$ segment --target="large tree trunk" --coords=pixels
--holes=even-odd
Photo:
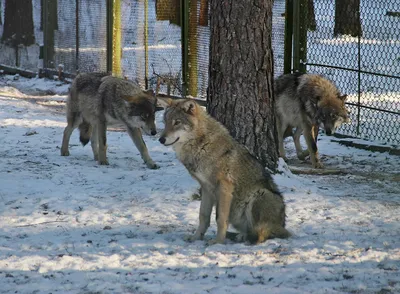
[[[6,44],[15,47],[19,45],[29,46],[35,43],[34,29],[33,22],[33,13],[32,0],[6,0],[5,5],[5,14],[3,34],[1,40]]]
[[[207,108],[209,113],[228,128],[232,136],[247,147],[251,153],[257,157],[270,169],[275,170],[278,157],[276,139],[275,116],[273,94],[273,62],[271,42],[272,24],[272,8],[273,0],[256,0],[252,1],[240,0],[210,0],[210,24],[211,30],[208,99]]]
[[[360,0],[336,0],[335,9],[335,19],[334,36],[343,35],[350,35],[356,37],[362,36],[362,31],[360,15]]]

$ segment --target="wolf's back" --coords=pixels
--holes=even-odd
[[[97,72],[95,73],[84,73],[80,74],[76,77],[74,81],[76,90],[79,93],[87,94],[88,95],[92,95],[96,93],[100,86],[102,82],[102,78],[109,75],[108,73],[101,72]]]
[[[294,73],[292,74],[286,74],[282,75],[275,79],[274,84],[274,89],[277,99],[283,92],[288,91],[295,92],[295,91],[299,84],[300,78],[305,74],[301,73]]]
[[[134,96],[142,94],[143,90],[142,92],[140,85],[133,81],[121,78],[110,76],[104,76],[100,79],[101,87],[99,91],[102,93],[107,92],[109,92],[106,94],[110,94],[115,95],[119,97],[126,96]],[[111,93],[111,92],[115,90],[115,93]]]

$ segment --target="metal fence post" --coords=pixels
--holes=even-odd
[[[79,27],[79,7],[80,1],[78,0],[76,0],[76,8],[75,12],[76,20],[76,50],[75,54],[76,62],[76,71],[78,74],[79,70],[79,50],[80,46]]]
[[[120,0],[114,0],[113,7],[113,31],[112,29],[113,35],[113,55],[112,59],[113,59],[112,71],[116,76],[121,77],[122,75],[122,68],[121,64],[122,56],[122,46],[121,42],[122,38],[121,25],[121,12],[122,14],[121,7],[122,1]]]
[[[144,71],[145,77],[144,76],[145,84],[145,89],[148,89],[149,84],[148,86],[149,72],[148,74],[149,65],[148,38],[148,0],[144,0],[144,39],[145,59],[145,73]]]
[[[307,0],[294,0],[293,11],[293,28],[293,72],[306,72],[307,48],[307,40],[308,18],[308,13]]]
[[[47,27],[48,21],[48,16],[47,1],[41,1],[42,9],[42,14],[43,12],[42,19],[43,41],[43,70],[45,71],[46,67],[47,69],[48,59],[48,31]]]
[[[188,37],[189,22],[188,24],[189,18],[189,4],[187,0],[181,0],[180,3],[181,9],[180,14],[181,12],[181,35],[182,57],[182,97],[186,97],[187,93],[188,83]]]
[[[107,15],[106,19],[107,25],[107,32],[106,36],[107,42],[107,49],[106,47],[107,53],[107,72],[112,72],[113,56],[113,0],[106,0],[107,10]]]
[[[284,36],[285,34],[284,43],[284,74],[286,74],[291,73],[292,69],[292,64],[293,42],[293,0],[286,0],[285,15],[285,27]]]
[[[359,33],[358,35],[357,51],[358,57],[358,65],[357,63],[358,69],[357,75],[358,81],[358,94],[357,113],[357,126],[356,131],[357,135],[360,135],[360,125],[361,107],[360,109],[361,103],[361,37]]]

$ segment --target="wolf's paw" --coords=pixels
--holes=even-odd
[[[147,167],[151,169],[158,169],[161,167],[152,161],[149,162],[146,162]]]
[[[217,238],[215,239],[208,240],[206,243],[208,247],[209,246],[210,246],[218,244],[225,244],[225,240],[220,240]]]
[[[302,152],[297,155],[299,160],[300,160],[304,161],[307,156],[309,156],[309,152],[310,151],[306,150]]]
[[[184,236],[184,241],[189,242],[193,242],[198,240],[202,240],[203,238],[204,237],[197,235],[199,234],[195,234],[191,235],[188,235]]]
[[[324,168],[323,164],[319,161],[316,162],[312,164],[314,168],[319,169],[323,169]]]
[[[65,150],[61,149],[61,156],[69,156],[70,154],[68,150]]]
[[[102,165],[109,165],[109,163],[107,159],[102,159],[104,160],[99,160],[99,164]]]

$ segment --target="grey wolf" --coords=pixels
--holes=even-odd
[[[105,73],[84,73],[78,75],[74,80],[71,86],[67,102],[67,126],[64,131],[61,152],[61,156],[69,156],[68,146],[71,134],[75,128],[79,127],[80,133],[80,141],[85,146],[90,141],[95,160],[98,160],[101,165],[108,165],[108,161],[106,155],[106,133],[107,123],[114,122],[119,122],[125,125],[128,133],[139,151],[143,160],[149,168],[154,169],[158,167],[151,158],[142,137],[141,130],[150,135],[156,135],[155,115],[157,100],[149,91],[142,91],[139,85],[132,81],[121,78],[111,76]]]
[[[188,170],[192,177],[198,181],[201,186],[201,204],[199,218],[199,225],[194,235],[189,238],[190,241],[203,239],[205,233],[210,224],[210,217],[214,204],[216,207],[217,237],[209,243],[224,243],[229,223],[233,225],[240,233],[241,238],[252,243],[259,243],[273,237],[286,238],[291,234],[285,229],[285,204],[281,195],[271,176],[257,159],[251,155],[245,147],[241,145],[232,137],[224,126],[210,116],[194,101],[190,100],[164,100],[166,107],[164,115],[165,128],[158,141],[166,146],[172,146],[176,153],[178,158]]]
[[[317,145],[317,138],[320,125],[324,128],[326,135],[331,136],[341,124],[349,121],[348,112],[345,106],[345,101],[348,95],[341,95],[336,86],[330,81],[320,75],[295,73],[280,76],[274,82],[276,117],[280,156],[286,159],[283,141],[286,136],[293,136],[294,141],[298,158],[304,160],[306,156],[310,155],[312,166],[316,168],[322,168],[323,166],[319,159]],[[303,151],[300,142],[300,137],[303,132],[308,147],[308,151]],[[295,127],[295,133],[291,132]]]

